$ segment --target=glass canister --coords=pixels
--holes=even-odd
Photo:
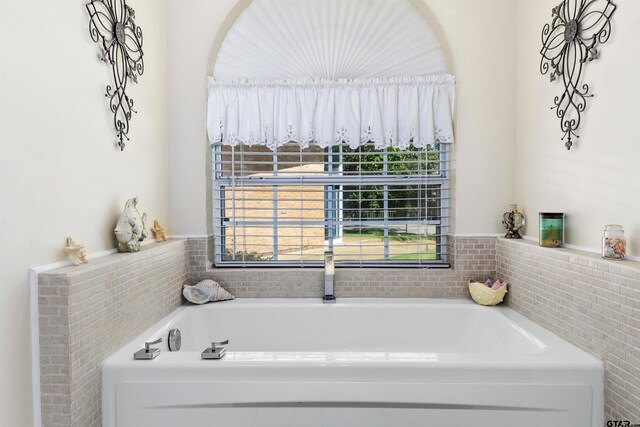
[[[539,212],[539,245],[543,247],[562,247],[564,238],[564,213],[559,213]]]
[[[626,256],[626,239],[622,225],[610,224],[605,226],[604,235],[602,241],[602,257],[607,259],[620,260],[624,260]]]

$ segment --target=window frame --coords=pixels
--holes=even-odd
[[[221,161],[223,144],[212,145],[212,218],[214,231],[213,266],[217,268],[258,268],[263,267],[294,268],[315,268],[324,266],[322,261],[294,261],[272,260],[257,261],[245,260],[223,260],[221,248],[225,247],[223,229],[234,225],[229,218],[221,215],[216,216],[216,212],[223,212],[224,206],[222,194],[230,187],[239,183],[248,187],[267,187],[301,185],[306,186],[346,186],[350,185],[383,186],[385,190],[384,209],[388,218],[388,188],[394,186],[416,185],[420,192],[420,185],[440,185],[439,220],[421,220],[405,222],[405,224],[434,225],[441,230],[437,235],[436,247],[447,249],[438,253],[440,259],[421,261],[400,261],[396,260],[370,261],[357,260],[349,261],[336,261],[336,267],[383,268],[450,268],[449,255],[449,241],[448,237],[450,201],[450,144],[439,143],[438,151],[440,156],[438,161],[447,166],[439,168],[439,174],[425,175],[388,175],[386,168],[388,164],[386,160],[388,152],[385,150],[384,174],[368,176],[308,176],[303,179],[277,175],[277,151],[273,151],[274,176],[224,177],[217,166]],[[273,224],[274,230],[273,239],[274,254],[278,246],[277,221],[243,221],[240,227],[263,226]],[[357,226],[376,225],[389,226],[389,219],[381,221],[361,221],[348,224]],[[338,221],[329,224],[326,219],[320,224],[328,228],[334,228],[345,223]],[[287,221],[287,226],[301,226],[310,222]],[[333,155],[325,150],[325,156],[329,159],[342,156],[342,152]],[[331,167],[336,164],[332,159],[324,162],[325,167]],[[385,239],[385,256],[388,255],[388,240]],[[328,250],[332,249],[330,244]]]

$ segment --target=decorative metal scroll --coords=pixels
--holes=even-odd
[[[591,97],[589,85],[581,83],[584,63],[598,58],[597,45],[608,41],[611,31],[611,17],[617,7],[609,0],[565,0],[552,10],[552,23],[545,25],[542,31],[542,42],[540,72],[545,76],[551,69],[550,78],[552,82],[561,77],[564,88],[563,95],[554,97],[554,108],[561,123],[561,129],[564,133],[565,146],[569,150],[573,144],[572,137],[579,138],[577,131],[581,122],[581,115],[586,108],[587,98]]]
[[[132,113],[138,113],[133,108],[134,102],[126,93],[127,80],[131,79],[136,84],[138,75],[142,75],[144,71],[142,44],[142,29],[134,23],[135,14],[134,10],[126,4],[124,0],[93,0],[85,6],[90,14],[89,32],[94,42],[103,44],[100,59],[111,65],[114,82],[114,86],[107,85],[105,95],[109,100],[110,109],[113,114],[113,122],[118,138],[118,145],[122,151],[125,146],[125,138],[128,142],[129,123],[132,117]]]

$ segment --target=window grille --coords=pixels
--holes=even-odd
[[[234,147],[217,144],[213,146],[213,186],[214,262],[216,266],[322,266],[324,251],[333,250],[336,266],[399,266],[446,267],[448,260],[447,239],[449,212],[449,144],[435,144],[422,148],[376,148],[371,142],[354,149],[345,144],[323,149],[315,144],[303,149],[297,143],[289,143],[272,152],[268,147],[240,145]]]

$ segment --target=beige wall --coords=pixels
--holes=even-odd
[[[513,0],[424,0],[443,29],[453,59],[457,84],[456,117],[456,140],[453,165],[456,176],[453,184],[455,212],[454,230],[456,234],[471,234],[500,233],[504,231],[500,219],[514,196],[515,86],[515,39],[516,29],[514,23],[516,4]]]
[[[0,231],[3,241],[0,245],[0,335],[7,344],[0,365],[0,422],[3,426],[22,427],[31,425],[31,391],[28,286],[28,267],[63,261],[65,237],[70,236],[86,244],[91,253],[113,248],[112,229],[126,199],[134,195],[140,196],[140,205],[151,217],[165,223],[168,219],[167,182],[165,11],[164,1],[136,0],[132,5],[136,11],[136,21],[144,33],[145,72],[138,85],[130,85],[130,94],[139,113],[134,116],[130,133],[131,141],[123,153],[117,150],[104,90],[111,77],[108,67],[97,59],[99,47],[90,40],[85,1],[57,0],[1,0],[0,8]]]
[[[561,83],[550,84],[548,77],[540,75],[539,68],[541,42],[540,35],[543,24],[550,21],[551,9],[558,4],[558,0],[519,0],[517,11],[517,147],[516,198],[529,218],[526,234],[537,239],[538,211],[561,211],[567,214],[566,242],[594,250],[598,250],[605,223],[622,223],[630,240],[630,255],[640,256],[640,150],[636,128],[638,121],[640,87],[633,82],[640,64],[637,47],[640,43],[640,2],[636,0],[615,0],[618,9],[613,16],[613,32],[608,42],[599,48],[600,59],[586,64],[585,83],[589,83],[596,96],[590,100],[579,134],[580,141],[568,152],[561,141],[560,123],[551,109],[554,96],[561,94]]]
[[[454,151],[456,217],[454,221],[454,232],[464,234],[501,233],[500,217],[514,197],[515,85],[515,2],[511,0],[424,0],[423,8],[436,20],[444,34],[457,81],[456,145]],[[219,30],[235,6],[249,3],[243,0],[169,0],[167,12],[167,34],[169,102],[170,176],[169,184],[170,218],[173,233],[189,235],[201,235],[210,231],[207,219],[207,177],[208,169],[205,121],[206,105],[206,76],[211,73],[213,60],[210,56]]]

